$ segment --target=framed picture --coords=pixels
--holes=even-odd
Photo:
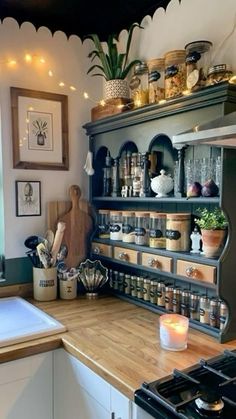
[[[69,170],[68,133],[68,100],[67,96],[63,95],[20,88],[10,87],[11,97],[12,125],[13,147],[13,167],[24,169],[57,170]]]
[[[16,216],[41,216],[41,185],[40,181],[15,181],[16,189]]]

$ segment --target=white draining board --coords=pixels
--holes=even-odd
[[[20,297],[8,297],[6,298],[0,298],[0,347],[2,347],[34,339],[59,333],[66,331],[66,327],[56,320],[22,298]]]

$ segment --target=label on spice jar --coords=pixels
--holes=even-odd
[[[122,225],[121,223],[117,223],[115,224],[111,224],[110,227],[110,239],[113,240],[122,240]]]
[[[181,233],[177,230],[173,230],[167,229],[166,232],[166,238],[168,238],[170,240],[179,240],[181,236]]]

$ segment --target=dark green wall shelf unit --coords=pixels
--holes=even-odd
[[[102,178],[101,170],[105,165],[105,157],[107,150],[113,158],[120,157],[125,145],[131,145],[141,152],[151,151],[152,147],[161,152],[165,156],[166,150],[165,145],[169,146],[172,136],[190,129],[195,125],[210,121],[236,110],[236,86],[226,83],[206,88],[187,96],[169,100],[162,104],[148,105],[144,107],[85,124],[84,127],[89,138],[89,145],[94,157],[95,175],[90,178],[90,200],[96,210],[103,209],[160,211],[172,213],[177,212],[191,212],[194,218],[197,208],[202,207],[214,208],[219,206],[223,209],[229,221],[228,238],[221,256],[216,259],[207,258],[202,255],[194,255],[189,252],[171,252],[164,249],[153,249],[147,246],[142,246],[106,239],[99,239],[94,231],[91,246],[91,257],[98,258],[110,269],[134,275],[147,276],[156,280],[164,280],[173,285],[179,286],[218,298],[226,303],[228,308],[228,317],[223,329],[212,327],[194,320],[190,320],[190,326],[215,337],[222,343],[236,338],[236,289],[235,266],[236,242],[236,197],[234,192],[236,183],[236,149],[219,148],[202,145],[193,146],[189,144],[184,150],[184,159],[198,159],[210,156],[221,156],[221,185],[218,197],[210,198],[203,197],[187,199],[183,196],[171,196],[166,198],[144,197],[120,197],[102,196],[101,190]],[[161,307],[124,293],[118,290],[113,291],[117,296],[161,314],[166,311]],[[178,268],[182,266],[199,266],[205,273],[202,278],[188,277]],[[144,262],[146,257],[160,259],[165,264],[167,260],[168,268],[153,267]],[[173,159],[166,158],[169,171],[173,176],[174,170],[173,163],[180,151],[173,148],[172,153]],[[118,256],[124,253],[130,253],[132,259],[123,259]]]

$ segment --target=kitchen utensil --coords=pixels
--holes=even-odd
[[[53,266],[55,266],[57,259],[57,255],[59,251],[63,237],[66,227],[66,223],[61,221],[57,223],[57,228],[53,244],[51,252],[52,257],[53,261]]]
[[[69,201],[49,201],[46,206],[46,210],[47,228],[55,233],[56,231],[58,220],[67,213],[71,208],[71,202]]]
[[[24,242],[24,245],[28,248],[34,250],[35,250],[38,244],[42,242],[43,242],[44,238],[40,236],[35,235],[31,235],[33,236],[29,236]]]
[[[45,234],[45,241],[47,241],[47,247],[50,252],[51,250],[53,245],[54,239],[54,234],[52,230],[50,229],[48,229]]]
[[[62,245],[61,245],[60,249],[57,255],[57,263],[60,262],[62,262],[66,257],[68,253],[68,249],[66,245],[64,244]]]
[[[44,268],[49,268],[53,266],[51,253],[49,252],[43,243],[39,243],[38,247],[37,245],[37,250],[38,256]]]
[[[80,200],[81,192],[79,186],[75,185],[72,185],[69,191],[72,203],[72,207],[70,211],[59,219],[66,224],[66,228],[63,239],[63,244],[66,244],[68,249],[68,254],[65,260],[65,262],[69,268],[78,266],[78,264],[86,258],[88,249],[88,237],[92,229],[92,219],[88,213],[80,208]],[[86,203],[84,200],[83,204],[86,209]],[[87,207],[88,210],[88,204]]]

